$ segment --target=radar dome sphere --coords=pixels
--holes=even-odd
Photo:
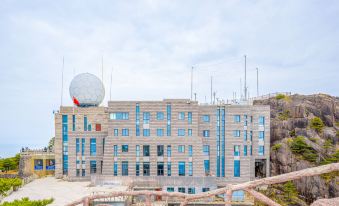
[[[69,89],[70,95],[73,100],[74,103],[81,107],[98,106],[103,100],[105,95],[105,91],[104,86],[100,79],[94,75],[89,73],[82,73],[74,77],[70,85]]]

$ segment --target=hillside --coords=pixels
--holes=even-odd
[[[280,95],[276,97],[265,100],[258,100],[253,103],[257,105],[271,105],[271,174],[272,176],[320,165],[339,161],[339,98],[323,94],[317,94],[315,95],[296,95],[288,96]],[[305,178],[293,182],[296,187],[300,198],[310,203],[319,198],[339,197],[339,177],[337,173],[313,177]]]

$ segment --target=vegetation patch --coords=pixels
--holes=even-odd
[[[286,97],[286,95],[284,94],[277,94],[275,98],[278,100],[285,99]]]
[[[287,120],[290,118],[290,112],[291,111],[288,110],[278,113],[278,119],[282,121]]]
[[[295,129],[294,129],[290,131],[289,134],[291,137],[295,137],[296,135]]]
[[[290,148],[293,153],[297,155],[302,157],[305,160],[315,163],[317,160],[318,156],[316,151],[310,146],[305,142],[305,138],[303,136],[299,136],[295,138],[290,142]]]
[[[22,185],[22,180],[18,178],[0,178],[0,195],[5,196],[6,196],[8,191],[12,188],[14,189],[12,190],[18,190],[16,189]]]
[[[314,137],[310,137],[309,140],[315,143],[319,142],[318,141],[318,139]]]
[[[323,129],[325,125],[324,124],[322,120],[318,117],[313,117],[315,118],[311,119],[310,124],[310,128],[311,128],[318,132],[318,133],[322,132]]]
[[[282,144],[281,143],[277,143],[272,146],[272,151],[278,151],[282,146]]]
[[[19,200],[15,200],[12,202],[5,202],[1,204],[0,205],[1,206],[45,206],[52,203],[53,201],[52,197],[51,199],[38,200],[32,201],[34,200],[28,200],[30,199],[26,197]]]
[[[18,170],[20,158],[20,154],[18,154],[14,157],[7,158],[1,159],[0,160],[0,170],[3,171],[8,172],[6,171],[14,170]]]

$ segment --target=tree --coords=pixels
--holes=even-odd
[[[6,172],[10,170],[12,168],[12,164],[13,164],[10,158],[7,158],[3,160],[3,167]]]
[[[48,147],[48,148],[50,151],[53,150],[54,146],[55,137],[53,137],[49,140]]]
[[[298,194],[297,190],[293,182],[291,181],[286,182],[283,186],[283,190],[285,194],[285,197],[289,199],[292,197],[296,197]]]
[[[318,132],[318,133],[322,132],[322,130],[324,126],[324,124],[322,120],[318,117],[313,117],[315,118],[311,119],[310,123],[310,127]]]

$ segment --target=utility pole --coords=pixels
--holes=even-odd
[[[194,67],[192,65],[191,70],[191,100],[193,100],[193,71]]]
[[[246,55],[244,55],[245,65],[245,71],[244,86],[244,91],[245,95],[244,93],[245,97],[244,95],[245,100],[247,100],[247,84],[246,86],[247,82],[246,83],[247,79],[247,73],[246,69],[247,71],[246,66]]]
[[[259,95],[259,81],[258,68],[256,68],[257,80],[257,98]]]
[[[194,93],[194,96],[196,102],[197,100],[197,93]]]

